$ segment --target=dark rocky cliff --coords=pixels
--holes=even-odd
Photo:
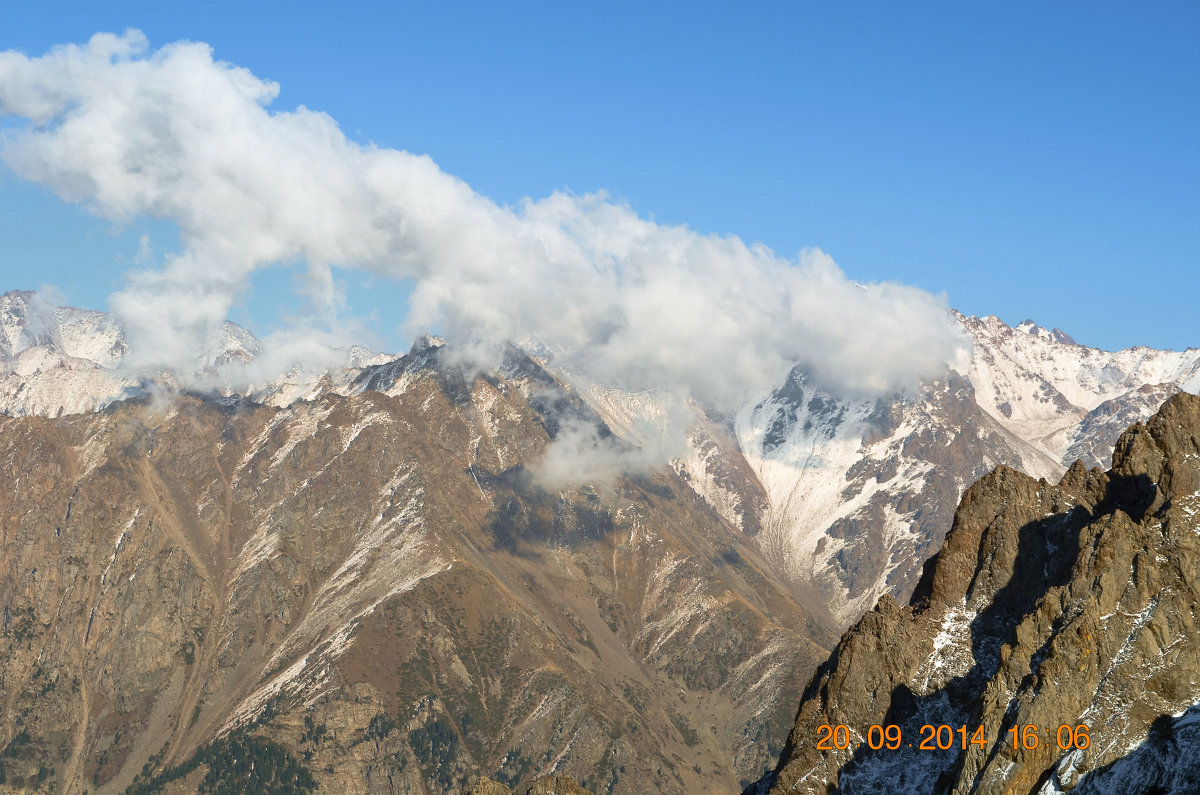
[[[1200,696],[1200,630],[1196,627],[1200,581],[1200,397],[1178,393],[1146,425],[1136,424],[1118,439],[1110,472],[1074,465],[1056,485],[1000,467],[966,491],[942,550],[929,562],[908,607],[886,597],[848,631],[804,691],[795,724],[776,772],[760,785],[771,792],[1167,792],[1195,792],[1200,762],[1195,713]],[[902,739],[893,750],[882,732],[900,726]]]

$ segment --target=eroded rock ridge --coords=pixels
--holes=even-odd
[[[770,787],[770,792],[977,792],[992,793],[1195,792],[1200,781],[1200,631],[1197,620],[1200,573],[1200,397],[1178,393],[1145,424],[1136,424],[1119,438],[1109,472],[1076,464],[1055,485],[1001,466],[966,491],[942,550],[928,563],[908,607],[886,596],[848,632],[805,689],[795,724]],[[953,727],[951,748],[920,750],[923,725]],[[872,725],[901,727],[904,741],[893,751],[866,735]],[[849,740],[844,749],[818,750],[823,726],[846,726]],[[968,743],[980,725],[986,744]],[[1078,726],[1087,726],[1088,740],[1078,740]],[[964,750],[959,727],[968,727]]]

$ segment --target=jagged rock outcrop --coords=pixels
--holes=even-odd
[[[942,550],[930,561],[907,608],[886,596],[845,635],[805,689],[795,724],[776,773],[761,784],[772,792],[1193,792],[1200,773],[1196,712],[1200,694],[1200,397],[1178,393],[1146,425],[1136,424],[1119,438],[1108,473],[1075,464],[1055,486],[1002,466],[966,491]],[[883,732],[899,726],[903,737],[893,750]]]

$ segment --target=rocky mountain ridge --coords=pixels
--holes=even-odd
[[[885,593],[906,599],[925,560],[939,547],[964,488],[1001,463],[1034,476],[1055,479],[1078,457],[1088,466],[1107,466],[1108,451],[1125,426],[1149,416],[1175,390],[1200,390],[1200,349],[1177,352],[1137,348],[1109,353],[1079,345],[1062,331],[1044,329],[1028,321],[1011,328],[995,317],[975,318],[954,314],[971,348],[944,376],[912,392],[851,401],[818,388],[798,369],[768,395],[753,396],[732,416],[706,416],[699,406],[686,452],[671,465],[696,493],[734,527],[755,538],[772,568],[793,587],[816,591],[838,622],[846,626]],[[16,292],[0,296],[0,358],[7,372],[0,384],[0,413],[49,416],[92,409],[143,390],[118,367],[124,344],[115,325],[102,314],[47,305],[34,294]],[[352,395],[373,388],[371,369],[399,359],[360,350],[345,352],[346,366],[320,373],[294,372],[236,394],[215,380],[208,393],[241,396],[279,407],[326,394]],[[663,396],[594,385],[577,391],[611,432],[636,445],[664,412]],[[243,330],[228,326],[205,355],[206,366],[254,356],[257,343]],[[531,355],[561,382],[571,383],[538,348]]]
[[[762,784],[772,792],[845,793],[886,791],[1044,793],[1194,792],[1200,779],[1200,746],[1195,713],[1200,707],[1200,593],[1200,397],[1178,393],[1145,424],[1136,424],[1118,439],[1109,472],[1075,463],[1055,485],[1001,466],[966,491],[944,546],[926,567],[909,606],[901,607],[887,595],[847,633],[805,689],[795,724],[776,773]],[[899,738],[891,748],[885,731]]]
[[[0,686],[12,730],[0,736],[0,791],[43,778],[54,786],[115,792],[149,783],[140,772],[191,770],[174,791],[186,791],[215,768],[204,760],[231,747],[279,761],[279,780],[303,770],[327,791],[446,791],[485,774],[518,789],[543,776],[570,775],[595,792],[734,790],[757,777],[776,756],[794,716],[794,694],[843,629],[884,594],[911,594],[924,561],[938,549],[964,487],[1000,463],[1056,479],[1065,469],[1056,455],[1096,448],[1122,421],[1149,413],[1152,401],[1192,382],[1196,352],[1096,352],[1028,323],[1012,329],[993,318],[958,320],[975,336],[975,356],[911,394],[852,401],[823,392],[797,369],[772,394],[755,397],[731,417],[708,416],[697,406],[686,453],[656,472],[548,489],[533,476],[562,427],[593,427],[598,437],[633,446],[663,406],[659,395],[575,385],[546,358],[513,347],[494,371],[468,373],[439,339],[425,338],[402,358],[347,351],[347,366],[326,373],[294,373],[243,394],[219,389],[154,397],[122,373],[120,332],[102,314],[45,306],[31,293],[8,293],[0,316],[5,372],[0,442],[9,494],[0,504],[0,601],[5,649]],[[214,342],[206,368],[254,356],[254,344],[235,328]]]
[[[774,578],[752,539],[729,526],[672,471],[551,493],[529,476],[566,417],[600,422],[582,400],[518,350],[497,373],[467,379],[432,342],[393,362],[360,371],[367,389],[274,407],[247,400],[124,400],[103,410],[54,418],[0,416],[0,791],[118,792],[159,783],[169,792],[194,792],[227,757],[254,758],[258,774],[335,792],[443,792],[465,787],[481,773],[514,788],[548,775],[571,777],[596,793],[729,791],[756,777],[778,751],[793,711],[789,697],[835,637],[822,616]]]

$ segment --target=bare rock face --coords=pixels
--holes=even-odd
[[[907,608],[886,597],[845,635],[805,689],[794,727],[776,773],[761,785],[773,792],[1193,792],[1200,777],[1200,737],[1195,716],[1200,702],[1200,630],[1197,626],[1200,531],[1200,397],[1178,393],[1146,425],[1135,425],[1119,438],[1108,473],[1075,465],[1054,486],[1002,466],[966,491],[942,550],[929,562]],[[890,727],[898,727],[896,748],[888,748]]]
[[[535,782],[560,775],[593,792],[733,791],[759,775],[781,748],[793,713],[788,698],[834,641],[822,615],[773,579],[755,540],[729,524],[672,471],[574,489],[546,490],[531,474],[565,417],[599,422],[585,404],[528,358],[515,355],[502,372],[475,377],[454,369],[429,345],[396,362],[364,371],[373,387],[351,396],[329,394],[280,409],[243,400],[124,401],[96,413],[0,420],[0,791],[193,792],[218,780],[233,788],[360,793],[459,792],[482,774],[517,791],[572,792],[565,781]]]

